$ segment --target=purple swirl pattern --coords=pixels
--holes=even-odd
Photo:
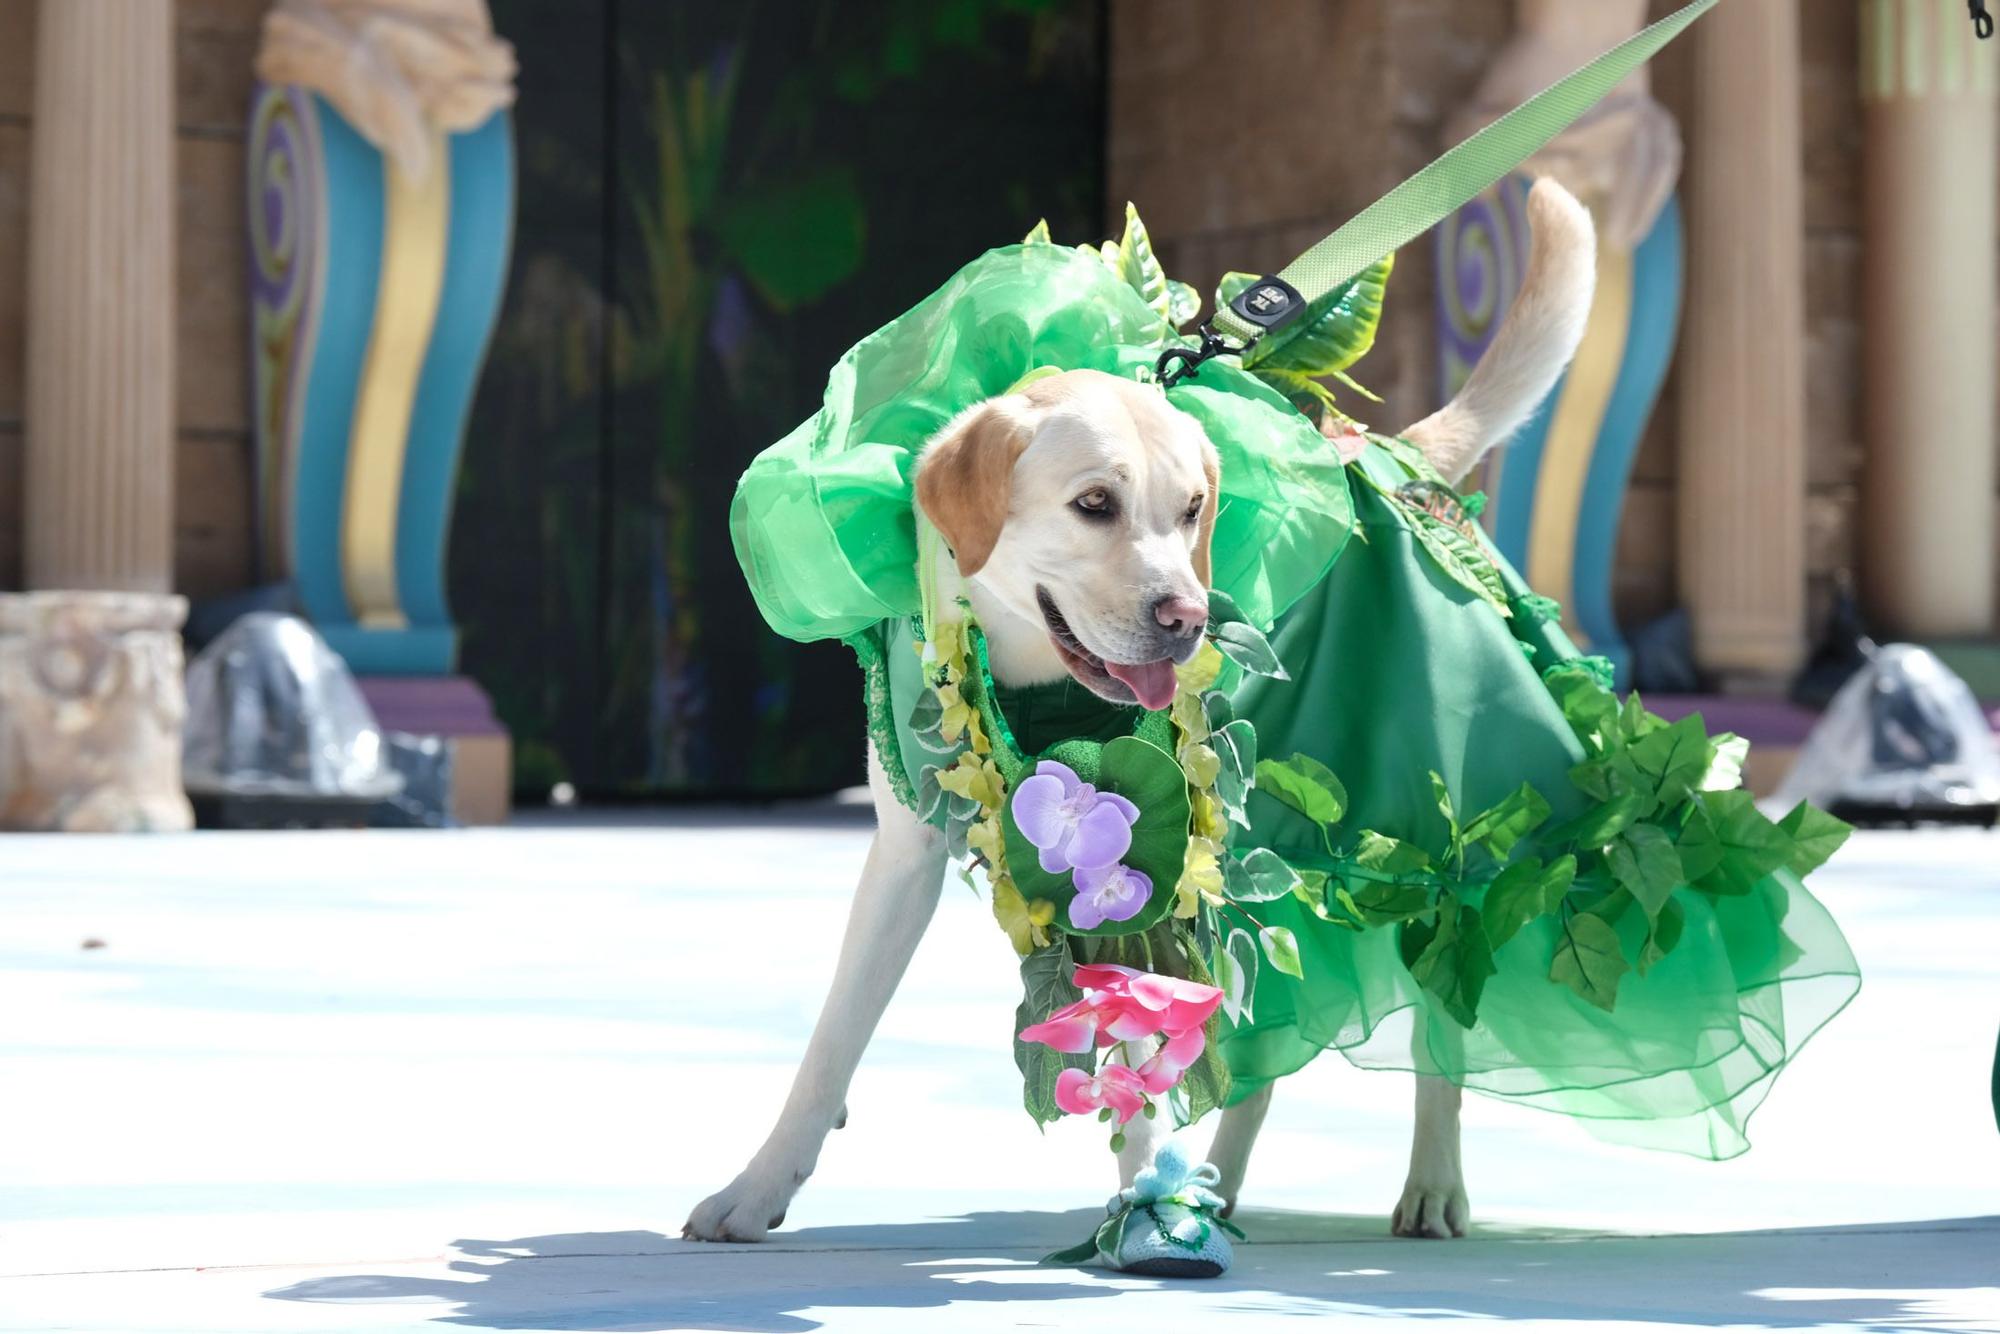
[[[1439,364],[1443,399],[1456,394],[1497,331],[1499,320],[1518,293],[1527,252],[1528,232],[1524,210],[1528,181],[1519,175],[1509,177],[1472,200],[1442,223],[1437,231]]]
[[[262,578],[275,580],[289,575],[290,496],[297,459],[297,438],[323,271],[323,165],[310,95],[298,87],[259,84],[253,95],[248,144],[248,215],[258,507]]]

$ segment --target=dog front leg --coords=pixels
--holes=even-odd
[[[851,1076],[933,913],[941,891],[945,847],[941,833],[922,823],[892,795],[871,746],[869,770],[879,823],[851,909],[832,985],[785,1104],[766,1142],[733,1182],[695,1207],[682,1232],[688,1238],[712,1241],[756,1241],[781,1222],[787,1206],[815,1166],[825,1135],[845,1118],[845,1101]]]

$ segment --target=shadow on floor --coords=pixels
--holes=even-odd
[[[780,1334],[820,1329],[834,1312],[1059,1301],[1079,1303],[1075,1320],[1107,1318],[1103,1300],[1179,1286],[1205,1321],[1235,1314],[1608,1321],[1782,1329],[1841,1323],[1858,1330],[1949,1331],[1995,1328],[2000,1318],[2000,1218],[1798,1231],[1653,1237],[1485,1229],[1459,1243],[1400,1241],[1383,1236],[1380,1219],[1264,1212],[1243,1220],[1256,1242],[1240,1250],[1238,1266],[1222,1280],[1184,1284],[1033,1265],[1036,1256],[1086,1235],[1100,1215],[1073,1213],[985,1213],[915,1224],[810,1229],[777,1235],[763,1246],[704,1246],[641,1230],[456,1242],[455,1278],[377,1274],[310,1279],[264,1294],[271,1299],[335,1304],[434,1303],[456,1307],[436,1322],[474,1328],[585,1331],[725,1330]],[[962,1311],[938,1323],[982,1329],[995,1323]]]

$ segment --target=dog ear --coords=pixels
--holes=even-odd
[[[1219,507],[1219,459],[1213,446],[1204,439],[1202,453],[1202,464],[1206,482],[1205,496],[1192,557],[1193,570],[1203,588],[1208,590],[1212,585],[1212,545],[1215,525]]]
[[[1018,400],[1006,397],[987,400],[952,419],[927,446],[919,461],[915,485],[916,502],[950,547],[961,575],[971,577],[985,565],[998,539],[1009,509],[1013,466],[1030,441],[1029,424]]]

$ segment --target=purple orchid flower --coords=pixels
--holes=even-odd
[[[1126,798],[1083,782],[1071,768],[1056,761],[1042,760],[1033,775],[1018,783],[1012,801],[1013,816],[1022,834],[1038,849],[1040,867],[1052,875],[1077,868],[1098,869],[1115,865],[1131,847],[1131,829],[1139,817],[1139,809]]]
[[[1073,925],[1082,930],[1092,929],[1107,921],[1125,921],[1138,914],[1151,897],[1153,886],[1149,876],[1122,864],[1114,864],[1108,867],[1075,870],[1073,880],[1078,892],[1069,904],[1068,915]]]

